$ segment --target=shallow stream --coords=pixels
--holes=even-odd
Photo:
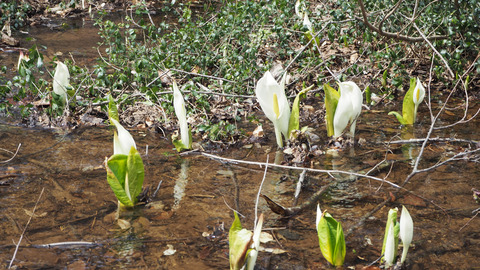
[[[232,207],[243,215],[242,226],[253,229],[255,202],[265,168],[261,166],[221,162],[197,153],[182,156],[172,149],[170,141],[158,133],[141,130],[131,130],[145,164],[145,187],[150,187],[151,202],[123,215],[122,225],[115,221],[117,202],[107,182],[103,162],[112,152],[113,131],[105,127],[81,127],[73,130],[51,129],[29,129],[8,125],[0,125],[0,160],[0,168],[0,263],[6,267],[15,253],[15,247],[35,207],[33,217],[28,225],[14,263],[20,269],[66,268],[71,269],[122,268],[177,269],[228,269],[228,231],[233,219]],[[462,160],[445,164],[434,170],[414,176],[405,187],[409,192],[399,190],[386,183],[346,175],[307,172],[298,203],[305,201],[322,186],[332,184],[319,201],[323,210],[327,210],[341,222],[346,233],[347,249],[345,267],[359,269],[372,263],[380,257],[388,209],[405,205],[409,210],[415,225],[413,244],[407,258],[407,269],[473,269],[477,267],[480,253],[480,220],[472,211],[478,208],[472,196],[472,188],[479,188],[480,171],[477,162]],[[302,166],[319,169],[334,169],[363,173],[367,172],[384,159],[387,163],[369,174],[401,185],[412,169],[412,161],[418,154],[420,144],[387,144],[393,140],[425,137],[429,123],[428,110],[420,108],[421,118],[414,134],[401,131],[396,121],[384,111],[363,111],[355,137],[364,142],[352,148],[315,156]],[[315,211],[313,207],[290,219],[285,219],[270,210],[264,200],[260,198],[259,209],[265,216],[264,231],[274,237],[272,241],[262,244],[267,250],[261,252],[257,262],[259,269],[329,269],[320,252],[315,229]],[[98,40],[90,23],[90,28],[79,27],[60,31],[31,29],[31,34],[38,30],[37,42],[48,46],[48,57],[59,51],[87,64],[97,52],[92,48]],[[269,167],[262,190],[263,194],[286,207],[293,206],[296,184],[302,171]],[[283,154],[276,156],[271,123],[264,122],[266,134],[272,137],[269,145],[254,144],[210,154],[232,159],[265,162],[268,156],[270,163],[284,160]],[[420,168],[431,166],[464,150],[478,145],[462,142],[432,142],[426,146]],[[432,137],[455,138],[480,141],[479,121],[475,120],[452,128],[435,131]],[[440,124],[450,123],[464,113],[458,108],[450,111]],[[393,200],[370,215],[387,197]],[[318,144],[322,151],[327,150],[326,141]],[[326,132],[323,127],[315,130],[317,134]],[[151,196],[161,181],[156,197]],[[56,38],[56,45],[45,43]],[[13,154],[19,146],[18,154],[9,161]],[[82,40],[82,45],[72,48]]]

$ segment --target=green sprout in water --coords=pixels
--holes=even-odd
[[[343,265],[346,253],[346,247],[343,229],[340,222],[336,221],[330,214],[325,211],[323,214],[321,211],[319,205],[317,205],[316,225],[318,236],[319,241],[320,249],[324,257],[328,262],[334,266],[339,266]]]
[[[114,155],[106,159],[107,180],[119,202],[119,206],[132,207],[136,205],[138,200],[137,197],[141,192],[144,179],[144,166],[140,155],[136,148],[135,142],[132,136],[124,127],[119,124],[116,106],[111,97],[110,96],[109,109],[110,122],[117,128],[114,134]],[[114,105],[116,109],[112,109]]]
[[[402,116],[397,112],[393,111],[388,113],[388,115],[392,115],[396,116],[397,120],[403,125],[412,125],[416,122],[418,106],[423,101],[425,94],[425,89],[420,80],[419,79],[411,78],[410,81],[410,87],[406,94],[403,101]]]

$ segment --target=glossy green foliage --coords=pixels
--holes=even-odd
[[[245,265],[248,254],[249,247],[252,241],[253,232],[243,228],[236,212],[234,212],[235,219],[229,231],[229,252],[230,270],[239,270]]]
[[[336,109],[340,95],[338,91],[326,84],[325,83],[323,87],[325,95],[325,99],[324,104],[325,102],[326,113],[325,118],[327,126],[327,136],[330,136],[329,137],[334,135],[334,126],[333,122]]]
[[[299,92],[296,97],[293,103],[289,121],[289,126],[288,130],[289,138],[291,139],[293,135],[292,132],[294,130],[300,130],[299,118],[300,118],[299,114],[300,110],[299,106],[300,102],[301,99],[306,97],[306,94],[313,86],[306,88]]]
[[[128,207],[134,207],[138,201],[137,197],[141,192],[144,179],[144,169],[143,162],[137,150],[133,146],[128,155],[118,154],[112,156],[106,161],[107,180],[115,195],[121,204]]]
[[[346,247],[344,235],[341,223],[336,221],[329,213],[325,212],[320,219],[317,225],[317,230],[319,241],[320,248],[322,253],[326,260],[334,266],[339,266],[343,265],[346,253]]]
[[[394,115],[397,119],[402,125],[413,125],[415,120],[415,104],[413,99],[413,95],[416,85],[416,79],[411,77],[410,82],[410,87],[406,94],[405,95],[403,101],[402,114],[404,115],[401,115],[397,112],[393,111],[388,113],[390,115]]]

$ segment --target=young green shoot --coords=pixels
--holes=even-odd
[[[336,221],[330,214],[325,211],[323,214],[321,211],[319,205],[317,205],[316,225],[320,248],[322,254],[327,261],[334,266],[339,266],[343,265],[346,253],[346,247],[344,235],[341,223]]]
[[[416,122],[418,106],[420,105],[423,100],[425,96],[425,89],[423,85],[419,79],[411,78],[410,81],[410,87],[406,94],[405,94],[403,102],[402,115],[397,112],[393,111],[388,113],[388,115],[394,115],[401,124],[405,126],[408,125],[412,125]]]
[[[263,221],[263,214],[261,214],[257,223],[254,233],[242,227],[241,223],[236,212],[233,213],[235,217],[231,227],[229,231],[229,252],[230,270],[241,270],[245,265],[247,270],[253,270],[256,262],[260,241],[260,234],[262,229]]]

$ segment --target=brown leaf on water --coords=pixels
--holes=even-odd
[[[276,203],[268,197],[267,196],[262,194],[261,196],[264,198],[267,203],[267,204],[271,210],[275,213],[283,216],[287,216],[289,215],[288,211],[286,211],[285,207],[282,206]]]

